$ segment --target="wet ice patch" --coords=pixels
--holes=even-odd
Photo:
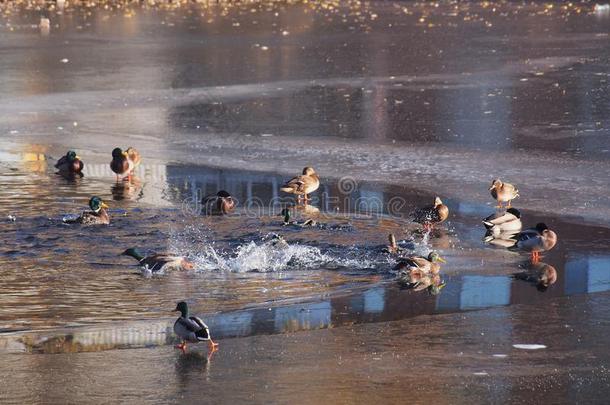
[[[548,347],[546,345],[538,344],[513,344],[513,347],[518,349],[529,350],[533,350],[544,349]]]

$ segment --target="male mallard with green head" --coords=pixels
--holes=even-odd
[[[132,257],[138,261],[140,265],[148,272],[155,273],[164,272],[170,270],[192,270],[194,267],[193,263],[184,257],[170,254],[153,254],[148,256],[144,256],[135,248],[130,248],[125,250],[122,254]]]
[[[280,188],[281,191],[297,195],[297,201],[300,201],[302,196],[306,205],[309,199],[308,195],[318,189],[320,185],[320,181],[318,175],[312,167],[304,167],[302,174],[291,179]]]
[[[110,163],[111,170],[117,175],[117,181],[119,177],[123,177],[131,175],[133,171],[140,163],[141,159],[140,155],[138,151],[131,147],[130,147],[125,151],[118,147],[112,150],[112,160]]]
[[[67,174],[79,174],[82,172],[84,165],[80,158],[75,151],[71,150],[66,153],[67,154],[58,160],[54,167],[59,170],[59,172]]]
[[[207,341],[209,348],[213,351],[217,350],[218,344],[213,341],[210,335],[208,326],[199,318],[195,316],[189,316],[189,312],[187,302],[182,301],[177,304],[175,311],[179,311],[182,315],[175,321],[173,329],[175,333],[181,340],[181,344],[176,346],[184,352],[186,349],[186,342],[196,343],[204,341]]]
[[[69,220],[65,220],[64,222],[69,223],[79,223],[85,225],[102,225],[100,224],[108,225],[110,221],[110,217],[106,210],[108,207],[102,200],[100,197],[94,196],[89,200],[89,206],[92,211],[86,211],[81,214],[78,218]]]

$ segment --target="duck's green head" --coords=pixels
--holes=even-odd
[[[442,284],[436,285],[430,285],[428,288],[429,293],[434,296],[438,295],[445,286],[447,284],[444,282],[440,283]]]
[[[178,302],[176,307],[174,311],[178,311],[181,312],[181,316],[183,317],[187,317],[188,315],[188,306],[186,302],[184,301],[180,301],[182,302]]]
[[[71,150],[67,152],[66,156],[69,162],[73,162],[75,160],[80,160],[80,158],[76,153],[75,151]]]
[[[139,261],[143,259],[145,257],[135,248],[129,248],[120,254],[130,256],[134,258]]]
[[[100,197],[94,196],[89,200],[89,206],[95,213],[99,212],[102,208],[108,208],[108,205],[104,203],[102,199]]]
[[[121,150],[123,149],[116,147],[118,148],[113,149],[112,153],[112,157],[116,159],[126,156],[128,154],[125,152]]]
[[[446,262],[436,251],[432,251],[428,256],[428,260],[431,262],[439,262],[446,263]]]

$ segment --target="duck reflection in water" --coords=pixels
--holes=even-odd
[[[138,200],[143,198],[143,189],[141,180],[136,176],[132,174],[131,178],[125,178],[117,182],[111,186],[111,191],[113,198],[113,200],[117,201],[124,200]]]
[[[211,362],[214,352],[206,354],[201,351],[189,351],[191,352],[181,353],[176,356],[175,370],[180,384],[186,386],[189,382],[191,375],[197,380],[201,373],[205,373],[206,377],[209,377]]]
[[[524,281],[533,284],[540,291],[545,291],[557,281],[557,272],[555,268],[547,263],[538,262],[533,264],[528,263],[525,271],[516,273],[513,274],[513,277],[518,280]]]
[[[417,256],[413,256],[399,259],[398,263],[393,269],[398,271],[397,280],[400,286],[407,289],[412,289],[415,291],[421,291],[426,290],[432,295],[438,295],[446,284],[442,279],[440,273],[440,263],[445,263],[445,260],[440,257],[437,252],[434,251],[429,254],[427,258]]]
[[[81,179],[85,176],[82,172],[77,173],[65,172],[57,172],[56,174],[60,176],[68,182],[66,183],[73,184],[79,184]]]

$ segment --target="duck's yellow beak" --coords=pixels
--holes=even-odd
[[[77,155],[76,154],[75,159],[80,160],[82,159]]]
[[[102,208],[109,208],[109,206],[104,202],[102,202],[101,205]]]
[[[128,153],[125,151],[123,151],[122,154],[123,156],[128,157]]]
[[[437,259],[438,261],[442,263],[447,263],[445,262],[447,261],[439,256]]]

